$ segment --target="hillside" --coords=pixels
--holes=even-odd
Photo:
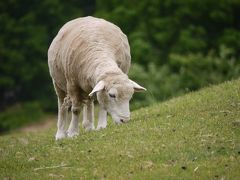
[[[171,179],[237,179],[240,175],[240,80],[236,80],[221,84],[217,86],[212,86],[193,93],[142,109],[136,111],[132,113],[132,120],[127,124],[117,126],[110,123],[107,129],[99,131],[89,132],[84,132],[81,128],[81,134],[78,138],[65,140],[58,142],[54,141],[55,128],[39,133],[16,133],[4,136],[0,136],[0,179],[103,179],[158,179],[162,178]]]

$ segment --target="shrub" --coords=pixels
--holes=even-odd
[[[199,53],[196,54],[190,53],[186,55],[172,54],[170,56],[168,64],[160,66],[150,63],[146,68],[138,64],[133,64],[129,74],[130,78],[131,78],[138,82],[142,85],[147,88],[147,93],[136,93],[132,105],[132,109],[138,108],[141,106],[145,106],[155,102],[164,100],[174,96],[177,96],[186,92],[191,91],[197,90],[201,88],[210,84],[216,84],[227,80],[232,79],[239,77],[240,73],[240,65],[236,59],[232,55],[232,50],[223,46],[221,46],[218,54],[210,52],[206,55]]]
[[[29,102],[27,103],[17,104],[6,110],[7,111],[0,112],[0,133],[14,129],[22,126],[28,123],[39,120],[43,115],[43,112],[39,103],[35,102]]]

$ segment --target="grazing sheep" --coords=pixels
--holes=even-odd
[[[83,108],[83,127],[87,130],[94,130],[94,105],[92,97],[95,93],[100,106],[99,113],[99,119],[97,129],[105,128],[107,125],[107,112],[110,113],[114,121],[118,124],[124,123],[130,120],[129,101],[135,91],[147,90],[128,78],[127,74],[129,70],[131,60],[129,44],[126,35],[115,25],[102,19],[91,17],[83,17],[71,21],[65,24],[60,30],[50,45],[48,52],[48,62],[50,73],[58,99],[58,118],[56,140],[61,139],[67,136],[72,137],[78,135],[79,131],[78,123],[80,110]],[[68,129],[66,132],[67,114],[70,107],[72,112],[72,118]]]

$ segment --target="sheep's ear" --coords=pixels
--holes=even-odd
[[[93,96],[94,93],[99,91],[103,90],[105,85],[104,81],[99,81],[93,89],[91,93],[90,92],[89,96]]]
[[[135,92],[139,92],[146,91],[146,89],[135,82],[131,80],[130,81],[132,84]]]

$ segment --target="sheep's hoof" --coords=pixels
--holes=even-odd
[[[95,130],[99,130],[107,128],[106,127],[106,125],[98,125],[97,129]]]
[[[95,130],[95,128],[93,127],[86,127],[85,130],[86,132]]]
[[[94,124],[83,124],[83,126],[86,132],[90,131],[95,130]]]
[[[60,140],[67,137],[67,136],[66,132],[58,131],[56,134],[55,138],[56,140]]]
[[[68,131],[67,134],[67,136],[71,138],[76,137],[80,134],[79,133],[78,131]]]

